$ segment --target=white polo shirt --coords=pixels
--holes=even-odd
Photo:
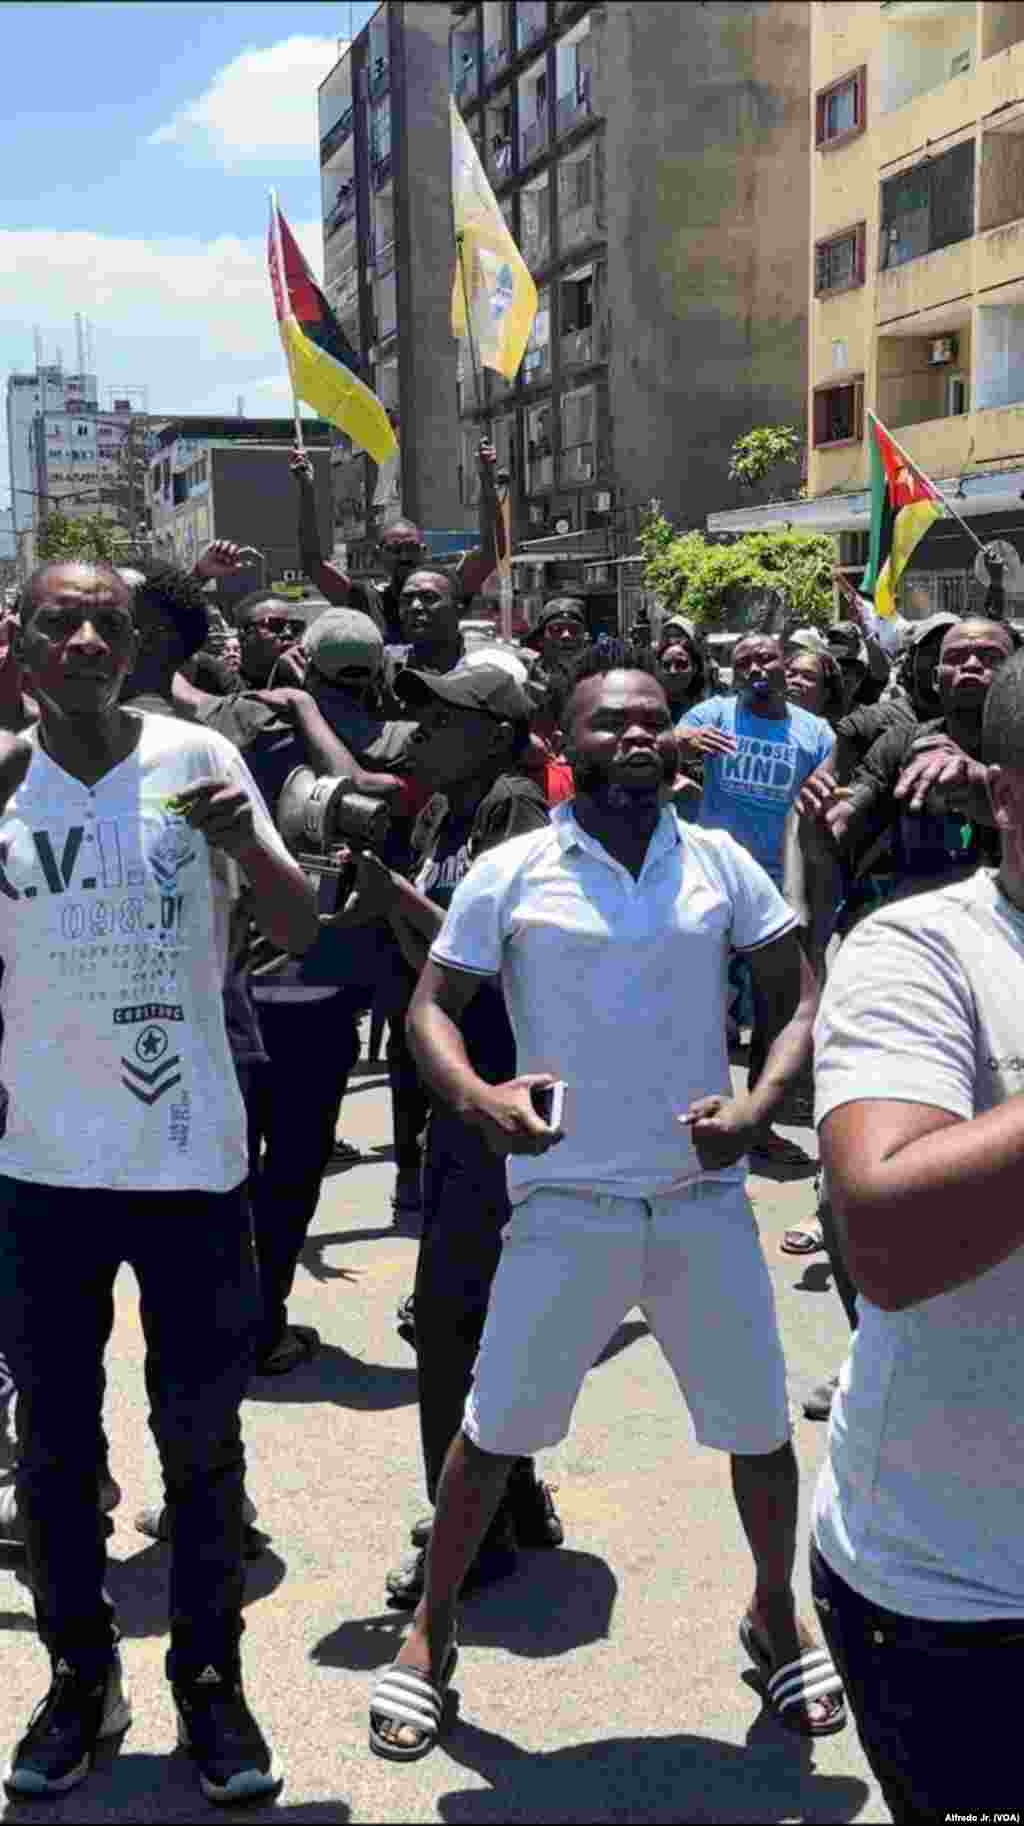
[[[662,811],[638,879],[580,828],[572,804],[556,807],[546,828],[500,845],[477,860],[457,890],[430,954],[441,965],[500,979],[516,1041],[518,1073],[549,1071],[568,1083],[564,1140],[542,1157],[509,1157],[509,1196],[517,1203],[542,1184],[650,1196],[696,1181],[742,1181],[744,1163],[710,1173],[701,1168],[688,1131],[677,1119],[696,1097],[732,1093],[725,1031],[727,962],[731,951],[754,951],[796,927],[796,917],[762,868],[727,834],[682,824],[670,809]]]
[[[231,906],[240,889],[240,869],[176,814],[168,801],[198,779],[211,776],[242,785],[253,801],[257,831],[264,844],[285,853],[255,782],[237,750],[222,736],[162,715],[143,714],[138,746],[90,788],[58,766],[29,734],[34,750],[27,774],[0,818],[0,949],[4,970],[0,1001],[4,1025],[0,1072],[10,1100],[0,1147],[0,1174],[47,1185],[126,1190],[230,1190],[244,1179],[247,1169],[245,1114],[226,1034],[222,997]]]

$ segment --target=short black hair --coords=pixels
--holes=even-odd
[[[150,606],[162,617],[175,627],[187,660],[203,645],[209,633],[209,608],[201,587],[193,577],[176,566],[157,561],[147,561],[139,566],[143,574],[143,580],[135,589],[136,602]]]
[[[82,564],[107,574],[115,580],[120,587],[128,592],[130,597],[133,593],[131,587],[122,577],[114,565],[107,560],[66,556],[48,559],[35,568],[19,592],[16,604],[16,612],[22,628],[27,627],[36,606],[35,589],[40,579],[52,569],[72,564]]]
[[[577,688],[589,679],[621,671],[641,672],[651,677],[664,689],[664,680],[656,658],[648,648],[617,639],[602,645],[595,644],[589,647],[566,669],[565,716],[571,721],[570,707]]]
[[[1018,651],[1006,659],[994,674],[984,705],[981,753],[984,764],[1024,772],[1024,652]]]

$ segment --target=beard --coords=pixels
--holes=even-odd
[[[675,754],[661,756],[661,776],[634,782],[612,779],[608,769],[596,762],[573,759],[573,773],[576,792],[588,795],[612,811],[620,814],[660,808],[663,789],[674,781],[676,773]]]

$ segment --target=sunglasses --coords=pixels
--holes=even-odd
[[[275,617],[268,617],[248,622],[246,631],[258,630],[276,637],[300,636],[305,632],[306,624],[303,619],[279,619]]]

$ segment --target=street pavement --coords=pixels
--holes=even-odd
[[[408,1551],[408,1528],[425,1507],[418,1443],[415,1357],[394,1331],[395,1306],[412,1285],[417,1241],[391,1227],[390,1105],[383,1071],[362,1064],[352,1082],[339,1131],[364,1152],[362,1162],[329,1177],[297,1280],[290,1316],[320,1328],[324,1347],[315,1362],[280,1380],[255,1383],[244,1413],[250,1489],[271,1546],[249,1569],[244,1646],[247,1692],[287,1774],[277,1807],[228,1811],[222,1817],[303,1822],[449,1822],[451,1826],[499,1826],[499,1822],[884,1821],[888,1817],[852,1730],[810,1744],[777,1726],[763,1708],[735,1633],[751,1586],[750,1564],[731,1500],[727,1459],[697,1448],[669,1373],[638,1311],[625,1318],[584,1388],[570,1438],[540,1461],[566,1526],[564,1549],[523,1554],[514,1577],[464,1606],[448,1733],[428,1758],[404,1767],[375,1759],[367,1748],[367,1702],[375,1672],[392,1658],[407,1619],[384,1605],[383,1573]],[[113,1470],[125,1490],[112,1539],[109,1588],[117,1604],[135,1721],[121,1744],[104,1750],[87,1782],[57,1803],[7,1805],[10,1818],[56,1822],[187,1822],[210,1816],[189,1761],[177,1750],[164,1672],[167,1552],[133,1531],[135,1512],[161,1499],[157,1459],[145,1422],[137,1291],[127,1271],[121,1276],[108,1367]],[[779,1306],[804,1498],[797,1579],[806,1604],[807,1509],[826,1434],[801,1416],[802,1396],[841,1360],[846,1327],[823,1254],[796,1260],[778,1252],[783,1229],[812,1215],[812,1180],[749,1182]],[[0,1686],[0,1736],[6,1753],[47,1684],[47,1669],[14,1553],[0,1563],[0,1630],[4,1631],[5,1677]],[[813,1148],[808,1130],[783,1130]]]

